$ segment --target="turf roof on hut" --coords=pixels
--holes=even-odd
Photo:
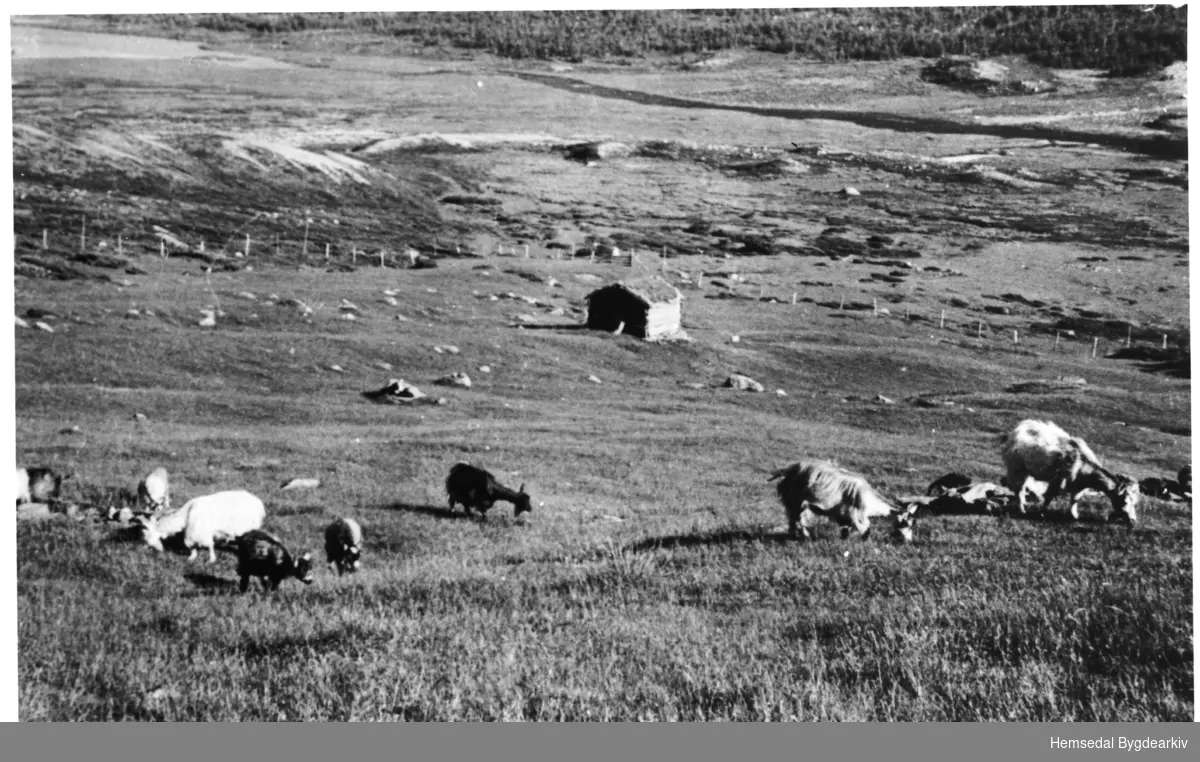
[[[682,294],[673,286],[658,277],[647,277],[616,282],[597,289],[587,296],[589,300],[596,294],[613,289],[621,289],[630,293],[648,305],[667,303],[682,299]]]

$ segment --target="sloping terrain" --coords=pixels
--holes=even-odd
[[[922,61],[823,66],[755,52],[719,67],[516,64],[483,56],[459,60],[383,57],[242,43],[193,59],[99,57],[109,39],[89,38],[89,58],[14,57],[13,115],[16,339],[18,462],[73,472],[67,500],[100,503],[158,464],[169,468],[178,498],[241,486],[265,498],[269,527],[291,547],[318,550],[322,528],[338,514],[359,518],[367,534],[364,572],[239,597],[228,555],[212,568],[148,550],[118,524],[53,518],[17,527],[21,719],[570,719],[1177,720],[1193,716],[1191,506],[1147,498],[1132,532],[1105,525],[1103,498],[1090,499],[1079,524],[973,516],[923,518],[913,546],[839,541],[832,525],[812,544],[787,541],[769,471],[805,456],[835,459],[893,496],[914,494],[951,469],[994,481],[1001,475],[995,439],[1024,417],[1049,418],[1085,438],[1111,469],[1140,478],[1172,475],[1191,458],[1186,134],[1145,123],[1186,106],[1151,81],[1059,76],[1076,84],[1042,95],[983,95],[921,80]],[[582,329],[587,295],[601,284],[655,273],[682,290],[685,341],[657,344]],[[444,475],[461,458],[534,495],[533,514],[514,522],[506,502],[478,521],[446,509]],[[432,402],[379,406],[361,395],[398,378],[420,387]],[[721,387],[733,372],[759,380],[764,394]],[[280,491],[294,477],[320,478],[316,491]],[[436,383],[466,372],[471,388]]]

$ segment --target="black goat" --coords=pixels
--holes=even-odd
[[[926,496],[932,496],[941,495],[950,492],[964,489],[970,485],[972,481],[970,477],[957,472],[950,472],[932,482],[927,489]]]
[[[503,486],[487,471],[464,462],[457,462],[451,469],[446,481],[446,488],[449,499],[449,507],[453,510],[456,504],[461,504],[469,512],[474,509],[485,515],[496,500],[510,501],[514,506],[514,517],[531,510],[531,498],[524,490],[524,483],[517,492]]]
[[[240,578],[239,588],[243,594],[247,591],[251,577],[257,577],[261,579],[265,588],[275,590],[285,578],[294,577],[307,585],[313,583],[311,554],[306,552],[297,559],[293,558],[278,538],[262,530],[257,529],[246,532],[237,538],[237,554],[238,560],[237,571]]]

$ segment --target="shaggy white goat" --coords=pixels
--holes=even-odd
[[[1087,490],[1101,491],[1109,498],[1113,509],[1108,521],[1122,520],[1132,526],[1137,520],[1136,509],[1140,494],[1137,480],[1107,471],[1082,439],[1070,435],[1052,422],[1029,419],[1022,421],[1000,440],[1000,450],[1007,472],[1007,485],[1014,493],[1017,510],[1021,515],[1026,512],[1026,490],[1039,491],[1033,483],[1040,482],[1046,485],[1042,502],[1043,510],[1059,495],[1065,493],[1070,496],[1070,514],[1074,520],[1079,518],[1078,504],[1080,495]]]
[[[883,499],[863,477],[853,474],[825,461],[804,460],[773,472],[770,480],[782,479],[776,488],[787,515],[789,533],[796,534],[798,526],[804,538],[810,537],[810,530],[815,524],[818,516],[824,516],[840,525],[842,537],[848,537],[852,528],[865,540],[870,533],[870,518],[890,517],[894,534],[905,542],[912,542],[917,505],[899,509]]]

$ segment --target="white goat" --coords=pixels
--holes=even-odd
[[[15,484],[16,492],[16,504],[19,505],[31,502],[29,473],[26,468],[16,467],[16,480]]]
[[[210,563],[216,563],[215,545],[218,541],[231,542],[250,530],[261,529],[265,516],[265,507],[260,499],[246,491],[235,490],[221,492],[195,498],[176,511],[153,519],[141,519],[143,538],[149,545],[159,551],[163,551],[163,539],[183,532],[184,546],[190,551],[188,561],[194,560],[200,547],[208,549]]]
[[[1061,493],[1070,495],[1070,514],[1073,519],[1079,519],[1079,496],[1088,489],[1102,492],[1109,498],[1113,509],[1108,521],[1122,520],[1132,526],[1137,520],[1136,509],[1140,494],[1138,482],[1126,476],[1115,474],[1105,469],[1084,441],[1068,434],[1054,423],[1029,419],[1022,421],[1010,432],[1001,438],[1000,450],[1007,472],[1007,486],[1013,491],[1017,509],[1020,514],[1026,513],[1026,489],[1036,492],[1040,491],[1032,483],[1039,482],[1046,484],[1042,500],[1043,510]]]
[[[804,460],[773,472],[770,480],[782,478],[776,489],[787,515],[789,533],[796,534],[798,526],[804,538],[810,538],[810,529],[815,525],[818,515],[825,516],[840,525],[842,538],[848,537],[851,529],[857,530],[864,541],[868,537],[870,530],[870,518],[891,517],[893,533],[905,542],[912,542],[917,506],[913,505],[903,509],[895,507],[882,498],[863,477],[853,474],[825,461]]]
[[[47,468],[28,467],[30,468],[16,467],[16,501],[18,505],[31,502],[44,503],[55,501],[60,497],[62,482],[71,477],[58,474]]]
[[[137,492],[137,502],[139,510],[148,508],[151,513],[157,513],[170,510],[169,476],[166,468],[158,467],[145,476],[138,485]]]

